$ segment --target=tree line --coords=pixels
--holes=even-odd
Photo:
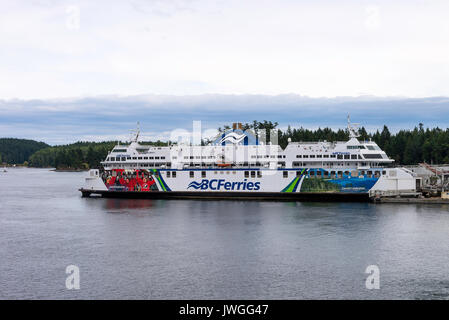
[[[370,134],[363,126],[359,130],[359,140],[371,140],[377,143],[381,149],[385,151],[390,158],[395,159],[397,164],[408,165],[416,164],[424,162],[438,164],[449,163],[449,128],[444,129],[438,128],[424,128],[424,125],[421,123],[412,130],[401,130],[396,133],[391,133],[387,126],[384,125],[382,130]],[[293,128],[289,127],[284,131],[277,129],[278,135],[278,142],[283,149],[287,146],[289,137],[293,141],[309,141],[313,142],[326,140],[330,142],[339,141],[346,141],[350,138],[348,130],[334,130],[330,128],[320,128],[316,130],[306,129],[302,127],[298,128]],[[243,128],[249,128],[256,132],[261,129],[276,129],[279,123],[264,120],[263,122],[255,121],[243,125]]]
[[[116,141],[106,141],[102,142],[77,142],[72,144],[49,147],[50,148],[41,149],[29,157],[29,166],[36,167],[53,167],[59,169],[87,169],[98,168],[101,166],[101,162],[104,161],[108,154],[118,142]],[[140,142],[144,145],[157,145],[155,146],[168,145],[164,142],[158,141],[156,142]],[[120,142],[122,146],[127,144]]]
[[[116,145],[118,141],[90,142],[79,142],[67,145],[51,146],[44,143],[31,140],[3,138],[0,141],[0,162],[11,164],[21,164],[27,161],[29,166],[38,167],[51,167],[65,169],[79,169],[98,168],[109,152]],[[382,130],[370,133],[363,127],[359,128],[360,140],[373,140],[392,158],[396,160],[397,164],[409,165],[423,162],[432,163],[449,163],[449,129],[433,128],[424,128],[423,124],[420,124],[412,130],[401,130],[392,134],[386,125]],[[287,146],[289,138],[293,141],[327,141],[331,142],[338,141],[347,141],[349,137],[349,132],[343,129],[335,130],[327,127],[314,130],[303,128],[293,128],[289,126],[285,131],[278,128],[278,123],[265,120],[242,124],[242,129],[250,129],[256,132],[262,129],[266,129],[268,142],[270,139],[269,130],[277,130],[278,142],[283,149]],[[141,142],[141,144],[160,146],[166,146],[167,142],[158,141],[154,142]],[[228,130],[229,126],[217,129],[221,132]],[[204,139],[203,146],[211,141]]]

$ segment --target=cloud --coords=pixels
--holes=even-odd
[[[268,94],[273,95],[293,93],[315,97],[357,96],[363,93],[379,96],[401,96],[417,97],[449,95],[449,89],[445,84],[449,82],[449,21],[447,17],[449,1],[390,1],[382,0],[373,2],[350,0],[339,1],[323,0],[319,1],[207,0],[183,1],[159,0],[99,1],[77,0],[68,2],[39,0],[35,1],[3,1],[0,16],[0,84],[0,98],[45,99],[59,97],[97,96],[106,94],[135,95],[143,94],[194,95],[209,93],[232,94]]]
[[[386,124],[394,131],[404,128],[409,130],[421,122],[428,126],[449,127],[449,97],[414,98],[389,97],[383,98],[369,96],[326,98],[313,98],[292,94],[271,96],[265,95],[224,95],[210,94],[206,95],[173,96],[167,95],[105,96],[66,99],[0,100],[0,136],[31,138],[54,144],[68,143],[80,140],[87,140],[91,141],[129,139],[129,130],[135,128],[137,121],[141,123],[143,138],[154,140],[167,140],[172,130],[179,129],[192,130],[192,120],[202,120],[202,130],[213,129],[235,122],[247,122],[267,120],[278,122],[280,127],[285,128],[289,125],[296,127],[316,128],[320,127],[345,128],[347,114],[351,114],[352,121],[359,122],[369,130],[374,131]]]

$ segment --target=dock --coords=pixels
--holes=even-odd
[[[449,199],[444,199],[440,197],[422,198],[414,198],[392,197],[381,197],[383,198],[372,199],[373,204],[374,203],[383,203],[416,204],[448,204],[449,206]]]

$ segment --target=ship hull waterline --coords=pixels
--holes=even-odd
[[[223,200],[241,200],[286,201],[303,201],[326,202],[369,202],[370,198],[368,193],[328,192],[330,193],[320,192],[298,192],[294,193],[274,192],[228,192],[188,191],[153,191],[149,192],[133,191],[128,191],[94,190],[81,188],[82,197],[99,196],[104,198],[153,199],[180,199]]]

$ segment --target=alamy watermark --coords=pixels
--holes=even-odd
[[[79,290],[80,288],[80,270],[78,266],[74,265],[70,265],[66,267],[66,274],[68,274],[65,284],[67,289],[70,290]]]
[[[66,7],[66,11],[67,17],[65,22],[66,26],[69,30],[76,30],[80,29],[80,10],[79,6],[75,5],[71,5]]]
[[[380,289],[380,270],[378,266],[376,265],[369,265],[366,269],[364,273],[369,274],[365,282],[366,289],[371,290],[376,289]]]

